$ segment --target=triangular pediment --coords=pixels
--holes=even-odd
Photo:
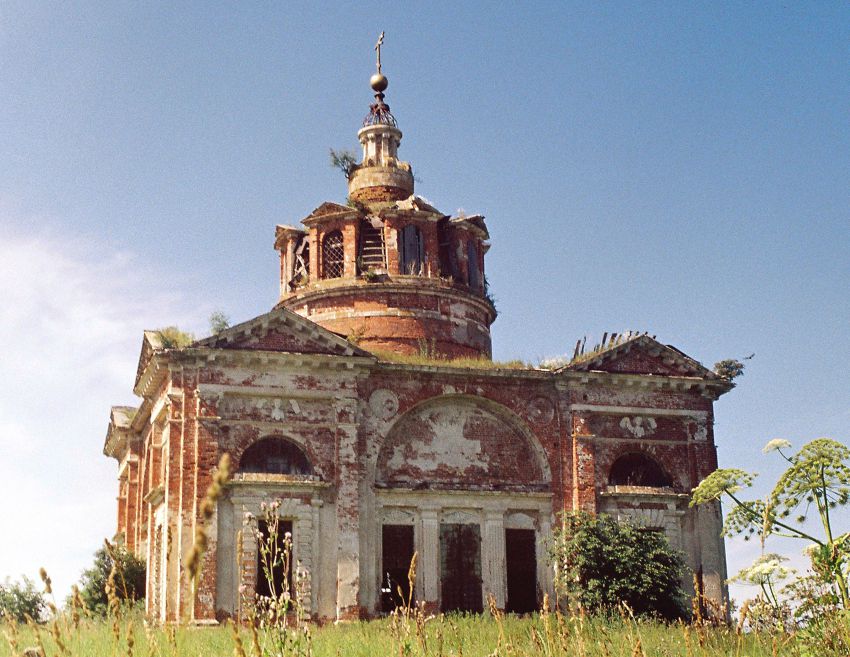
[[[351,207],[332,202],[324,202],[310,213],[304,220],[305,221],[338,214],[358,214],[357,210]]]
[[[325,329],[313,322],[284,308],[278,308],[270,312],[248,321],[228,328],[215,335],[196,342],[192,347],[208,347],[229,349],[271,351],[305,354],[319,354],[343,356],[370,356],[367,352],[360,349],[340,336]]]
[[[697,377],[707,379],[719,379],[717,375],[703,366],[697,361],[671,346],[662,344],[648,335],[642,335],[578,358],[563,368],[564,370],[581,371],[597,371],[613,373]]]

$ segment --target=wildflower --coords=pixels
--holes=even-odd
[[[718,469],[705,478],[693,491],[691,506],[719,499],[723,493],[733,494],[743,488],[750,486],[755,476],[740,469],[733,468],[729,469]]]
[[[763,447],[762,452],[766,454],[773,451],[777,451],[790,448],[792,446],[791,442],[785,439],[776,438],[771,440]]]

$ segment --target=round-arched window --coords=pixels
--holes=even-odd
[[[242,455],[239,465],[239,472],[254,473],[300,475],[312,475],[312,468],[305,454],[298,446],[287,440],[275,437],[268,437],[260,440],[250,446]]]
[[[672,486],[672,481],[656,461],[642,453],[629,453],[618,458],[611,467],[608,484],[614,486],[634,486],[664,488]]]

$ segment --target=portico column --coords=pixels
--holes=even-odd
[[[500,511],[490,511],[485,514],[484,522],[483,553],[483,591],[485,602],[487,594],[493,594],[498,609],[505,609],[506,603],[506,568],[504,514]]]
[[[419,553],[419,562],[417,580],[419,591],[417,598],[422,600],[430,611],[435,611],[439,610],[440,560],[439,529],[438,510],[424,509],[420,513],[421,525]]]
[[[543,595],[548,593],[550,600],[554,601],[554,570],[553,566],[549,561],[549,556],[547,548],[552,535],[552,529],[550,520],[547,516],[540,519],[539,528],[539,534],[537,538],[536,549],[538,589]],[[541,604],[542,600],[538,599],[538,604]]]

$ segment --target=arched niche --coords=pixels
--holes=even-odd
[[[239,460],[238,473],[300,475],[313,475],[313,469],[305,453],[295,443],[280,437],[273,436],[260,439],[249,446],[242,454]]]
[[[630,452],[622,455],[614,461],[609,472],[608,481],[609,486],[626,486],[660,488],[672,488],[672,481],[660,464],[649,456],[641,452]]]
[[[545,452],[537,439],[520,419],[508,409],[492,401],[474,397],[452,395],[431,399],[406,412],[391,428],[378,454],[375,475],[376,487],[387,488],[550,491],[551,472]]]

